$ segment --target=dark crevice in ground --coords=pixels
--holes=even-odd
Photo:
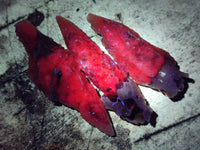
[[[181,121],[170,125],[164,128],[157,130],[154,132],[149,134],[145,134],[142,138],[140,138],[133,143],[137,143],[144,140],[147,140],[153,136],[154,136],[164,131],[166,131],[172,128],[180,125],[186,122],[194,120],[198,118],[199,116],[200,118],[200,113],[198,114],[197,114],[188,118],[185,119]]]
[[[21,16],[16,19],[15,19],[8,23],[4,25],[0,26],[0,31],[5,28],[6,28],[10,25],[15,23],[22,19],[23,19],[28,15],[23,15],[25,16]]]
[[[49,0],[47,1],[44,3],[45,4],[36,8],[35,9],[33,12],[22,16],[20,16],[16,19],[14,19],[9,22],[8,23],[8,19],[6,20],[6,24],[0,26],[0,31],[15,23],[23,19],[26,19],[29,15],[34,13],[36,9],[37,10],[41,8],[45,6],[44,5],[48,5],[49,1],[50,2],[54,0]]]

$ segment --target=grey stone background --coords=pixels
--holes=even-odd
[[[148,150],[172,149],[177,150],[195,150],[199,149],[200,143],[200,75],[200,0],[106,0],[45,0],[41,1],[37,0],[0,0],[0,149],[4,150],[19,149],[38,150],[42,149],[53,150],[80,150],[133,150],[137,149]],[[45,18],[38,28],[42,32],[56,41],[65,47],[62,37],[54,16],[60,15],[71,20],[73,22],[85,32],[103,49],[100,41],[100,37],[94,33],[86,19],[87,13],[92,13],[112,19],[123,23],[136,31],[146,40],[155,45],[168,51],[177,61],[180,67],[181,71],[189,73],[190,77],[195,80],[195,83],[190,83],[184,98],[177,102],[173,102],[165,96],[160,93],[147,88],[141,87],[143,93],[153,109],[158,113],[157,126],[154,128],[149,125],[145,126],[136,126],[123,121],[111,111],[110,113],[117,135],[116,137],[109,137],[91,126],[81,118],[79,112],[63,106],[58,107],[52,104],[37,88],[29,79],[27,75],[28,59],[24,49],[15,34],[14,24],[23,19],[27,18],[29,14],[35,12],[36,9],[44,14]]]

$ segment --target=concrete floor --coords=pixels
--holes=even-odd
[[[0,115],[0,149],[4,150],[11,149],[46,149],[50,150],[54,149],[79,150],[102,150],[131,150],[138,149],[147,150],[151,149],[156,150],[164,149],[185,150],[199,150],[200,142],[200,82],[200,0],[134,0],[115,0],[111,1],[105,0],[46,0],[41,1],[35,0],[22,0],[18,1],[10,0],[1,0],[0,11]],[[27,73],[28,58],[22,45],[18,40],[15,34],[14,24],[22,19],[26,18],[37,9],[42,12],[45,16],[44,20],[38,28],[41,32],[51,37],[57,42],[65,47],[61,34],[56,23],[55,16],[60,15],[69,19],[78,26],[90,36],[96,35],[85,18],[89,12],[112,19],[123,23],[136,31],[146,40],[155,45],[168,51],[177,61],[180,67],[181,71],[189,73],[190,77],[195,80],[195,83],[190,83],[184,98],[177,102],[173,102],[165,96],[160,93],[147,88],[141,87],[142,92],[152,108],[158,113],[157,126],[154,128],[149,125],[145,126],[137,126],[127,123],[111,112],[110,113],[118,137],[109,137],[91,126],[82,119],[78,112],[63,106],[54,106],[34,85],[28,78]],[[100,40],[100,37],[96,36],[92,38],[103,50]],[[121,18],[117,17],[120,13]]]

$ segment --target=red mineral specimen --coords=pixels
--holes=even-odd
[[[88,82],[84,74],[80,70],[73,56],[69,51],[64,49],[50,38],[44,35],[35,28],[31,23],[24,19],[15,25],[16,29],[16,33],[20,40],[23,44],[29,56],[29,67],[28,72],[29,76],[32,80],[44,93],[50,100],[54,101],[58,101],[65,105],[73,108],[79,111],[84,119],[90,124],[96,126],[100,130],[105,133],[111,136],[115,134],[111,123],[107,113],[96,91],[92,85]]]
[[[129,73],[130,77],[132,77],[138,85],[139,84],[144,85],[161,91],[168,95],[171,98],[175,97],[176,95],[184,89],[185,78],[188,78],[188,74],[179,71],[177,64],[173,58],[169,54],[169,53],[159,48],[152,45],[140,37],[139,34],[134,31],[128,27],[120,23],[92,14],[89,14],[87,18],[95,32],[99,34],[103,37],[102,42],[105,47],[108,51],[113,57],[120,67],[122,69]]]
[[[57,21],[62,33],[66,44],[68,48],[73,54],[76,58],[79,63],[80,68],[93,83],[96,87],[100,89],[104,94],[101,99],[107,109],[111,110],[115,112],[123,119],[135,124],[143,124],[151,121],[151,117],[153,113],[153,111],[147,104],[143,96],[137,86],[132,80],[128,78],[126,73],[120,69],[116,63],[107,55],[103,53],[97,45],[81,30],[71,22],[67,20],[60,16],[56,17]]]

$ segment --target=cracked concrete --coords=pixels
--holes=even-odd
[[[118,0],[109,1],[105,0],[70,0],[66,1],[62,0],[47,0],[43,1],[31,0],[11,1],[2,0],[0,8],[0,92],[0,149],[80,149],[95,150],[108,149],[118,150],[147,149],[180,149],[184,150],[189,149],[199,149],[200,133],[200,102],[200,47],[199,43],[200,37],[200,1],[196,0],[189,1],[187,0],[178,1],[168,0],[126,0],[122,1]],[[92,13],[112,19],[123,23],[136,31],[146,40],[155,45],[168,51],[177,61],[181,70],[188,73],[191,78],[195,80],[194,84],[190,83],[184,98],[177,102],[173,102],[165,96],[160,93],[144,87],[140,88],[153,109],[158,113],[157,126],[154,128],[149,125],[145,126],[136,126],[123,121],[111,111],[110,114],[117,133],[117,137],[109,137],[99,131],[91,126],[83,120],[78,112],[69,108],[62,106],[54,106],[30,80],[27,75],[28,58],[22,45],[18,40],[15,34],[14,24],[22,19],[27,18],[29,14],[34,12],[36,9],[43,13],[45,17],[43,22],[38,27],[39,30],[48,36],[52,37],[58,43],[65,47],[64,42],[54,16],[61,15],[69,19],[73,22],[85,32],[103,49],[100,41],[100,37],[94,33],[86,19],[88,13]]]

